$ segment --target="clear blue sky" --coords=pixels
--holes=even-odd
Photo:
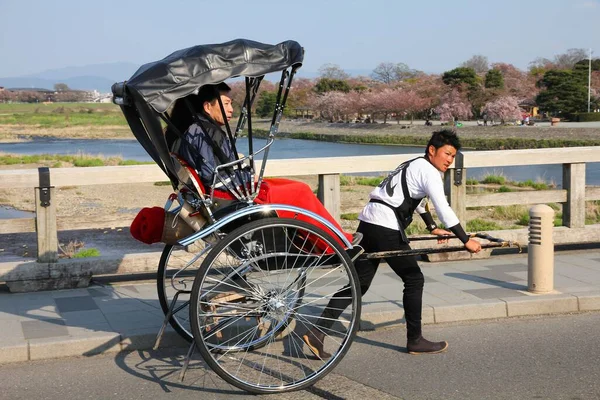
[[[291,38],[305,47],[305,71],[317,71],[324,63],[334,63],[347,70],[371,70],[381,62],[404,62],[412,68],[432,73],[439,73],[455,67],[475,54],[487,56],[490,62],[508,62],[523,70],[537,57],[551,58],[571,48],[593,48],[595,57],[600,57],[600,0],[417,0],[413,1],[389,0],[307,0],[301,1],[247,0],[213,1],[195,0],[104,0],[96,1],[74,0],[0,0],[0,77],[22,76],[56,68],[118,62],[130,62],[138,65],[159,59],[175,50],[199,44],[218,43],[237,38],[245,38],[268,43],[277,43]]]

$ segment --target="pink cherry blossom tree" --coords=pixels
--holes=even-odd
[[[391,98],[392,106],[396,113],[396,118],[399,124],[400,117],[409,115],[412,123],[414,118],[414,114],[421,112],[431,107],[431,99],[423,97],[413,89],[396,89],[393,94],[393,97]]]
[[[455,118],[462,119],[468,119],[472,117],[472,108],[470,104],[457,89],[454,89],[442,96],[440,103],[434,110],[435,113],[439,115],[441,121],[444,122],[451,121]]]
[[[519,99],[533,99],[539,92],[539,88],[536,87],[536,77],[533,75],[518,69],[511,64],[501,63],[492,64],[493,69],[498,70],[502,73],[504,82],[504,90],[498,94],[501,96],[506,95],[515,97]]]
[[[503,96],[486,103],[482,110],[482,114],[488,119],[493,120],[499,120],[503,123],[510,120],[520,120],[524,111],[518,106],[519,102],[514,96]]]
[[[326,119],[331,122],[343,120],[348,120],[349,116],[354,114],[356,111],[355,96],[350,96],[346,93],[335,91],[332,91],[317,95],[317,94],[311,96],[309,103],[311,108],[320,114],[322,118]]]

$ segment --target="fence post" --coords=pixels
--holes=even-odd
[[[458,151],[454,161],[454,167],[447,170],[444,176],[445,189],[449,204],[465,228],[466,228],[466,182],[467,170],[463,168],[464,162],[463,152]]]
[[[564,205],[563,210],[563,225],[572,228],[581,228],[585,227],[585,188],[586,174],[585,163],[577,163],[573,164],[563,164],[563,189],[567,190],[567,201]]]
[[[37,247],[37,258],[39,263],[54,263],[58,261],[58,255],[57,251],[58,247],[56,211],[54,187],[50,186],[50,173],[48,167],[38,167],[39,179],[39,187],[35,187],[35,200]]]
[[[340,174],[318,174],[318,190],[317,197],[323,204],[336,221],[340,222],[341,206],[340,183]]]

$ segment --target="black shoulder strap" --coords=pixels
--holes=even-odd
[[[421,158],[425,158],[422,156],[407,161],[402,164],[406,164],[402,171],[401,179],[401,183],[404,197],[406,199],[410,199],[410,195],[407,184],[406,175],[406,171],[409,165],[414,161]]]

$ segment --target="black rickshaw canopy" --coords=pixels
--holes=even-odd
[[[149,63],[140,67],[126,83],[127,89],[132,92],[136,92],[156,111],[160,113],[165,112],[173,102],[194,92],[201,86],[208,84],[216,84],[236,76],[251,77],[262,76],[272,72],[281,71],[289,67],[301,65],[303,60],[303,49],[297,42],[289,40],[275,45],[266,44],[244,39],[237,39],[221,44],[200,45],[176,51],[161,60]]]
[[[303,49],[297,41],[288,40],[275,45],[266,44],[246,39],[238,39],[220,44],[199,45],[176,51],[160,60],[142,65],[129,80],[112,85],[113,102],[121,106],[122,111],[136,139],[174,184],[178,181],[161,123],[168,122],[167,111],[174,102],[197,92],[204,85],[217,84],[231,78],[242,77],[246,78],[247,96],[242,110],[247,113],[240,121],[248,120],[249,139],[251,143],[250,108],[262,79],[265,75],[273,72],[282,71],[276,111],[271,125],[277,124],[283,110],[293,75],[302,64],[304,54]]]

